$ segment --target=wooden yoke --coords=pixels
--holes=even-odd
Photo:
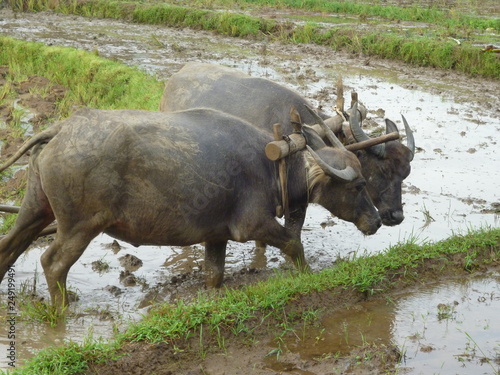
[[[304,149],[306,145],[306,141],[303,135],[297,133],[293,133],[288,136],[289,141],[285,140],[281,137],[278,141],[275,136],[275,141],[268,143],[265,148],[265,153],[269,160],[275,161],[283,158],[291,154]]]
[[[278,161],[279,187],[281,199],[281,203],[276,208],[276,216],[280,218],[283,217],[284,212],[286,218],[288,209],[287,204],[287,178],[286,161],[284,157],[277,159],[274,159]],[[282,131],[281,124],[277,123],[273,125],[273,133],[275,142],[281,141],[283,137]]]
[[[378,137],[348,145],[345,146],[346,149],[352,152],[371,147],[372,146],[401,138],[398,132],[391,132],[391,133],[383,135]]]
[[[354,90],[351,94],[351,109],[353,105],[357,102],[358,102],[358,96],[357,92],[354,92]]]
[[[337,81],[337,93],[336,106],[336,110],[341,112],[342,114],[344,111],[344,96],[343,83],[342,76],[340,75]]]
[[[287,141],[282,139],[271,142],[266,145],[265,152],[268,159],[275,161],[279,160],[295,152],[304,149],[307,142],[302,134],[292,134],[288,137],[293,140],[294,145],[289,145]],[[401,138],[398,132],[391,132],[391,133],[367,140],[344,146],[346,149],[353,152],[362,149],[368,148],[375,145],[393,140]]]
[[[300,134],[302,126],[301,118],[296,108],[292,106],[290,112],[290,116],[291,124],[294,129],[295,133],[285,137],[283,135],[281,124],[273,124],[273,133],[275,141],[266,146],[266,154],[270,160],[278,160],[279,176],[279,183],[281,195],[281,205],[278,205],[276,209],[276,216],[280,218],[285,216],[285,220],[289,220],[289,205],[287,179],[287,172],[286,157],[292,153],[305,148],[306,141],[302,134]],[[268,155],[269,150],[268,146],[272,144],[278,144],[278,154],[282,156],[274,159]],[[292,135],[297,141],[301,141],[299,146],[291,139]],[[272,152],[275,151],[271,145],[271,155],[275,157],[277,156]]]

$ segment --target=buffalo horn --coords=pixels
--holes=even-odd
[[[402,115],[401,114],[403,121],[407,138],[407,146],[410,150],[412,154],[412,156],[411,160],[413,160],[413,157],[415,153],[415,143],[413,133],[408,124],[404,116]]]
[[[389,119],[385,119],[386,127],[386,133],[395,132],[399,132],[399,131],[396,125],[393,121]]]
[[[306,146],[308,150],[316,162],[324,172],[327,176],[339,178],[345,181],[353,181],[357,176],[356,172],[351,166],[347,166],[346,168],[342,170],[333,168],[320,158],[320,157],[310,146]]]
[[[328,139],[329,140],[333,147],[340,147],[344,148],[343,144],[341,143],[330,128],[326,125],[321,117],[311,108],[307,105],[305,105],[306,108],[315,119],[325,132],[325,134]]]
[[[359,142],[369,140],[370,138],[362,129],[359,120],[359,116],[357,106],[357,102],[351,107],[351,115],[349,118],[349,124],[353,135],[356,141]],[[385,155],[385,144],[380,144],[370,147],[368,150],[382,159]]]

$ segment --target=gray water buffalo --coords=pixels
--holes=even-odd
[[[160,110],[168,112],[200,107],[213,108],[239,117],[270,133],[272,124],[277,123],[283,124],[285,134],[293,130],[290,124],[290,107],[294,106],[298,111],[303,123],[312,125],[318,120],[305,109],[305,104],[312,106],[309,102],[296,92],[267,79],[251,77],[236,69],[212,64],[190,62],[168,79],[160,105]],[[392,141],[357,152],[370,196],[379,211],[384,225],[392,226],[400,223],[404,220],[401,189],[402,182],[410,173],[410,164],[415,151],[414,139],[411,131],[403,116],[408,143],[408,148],[399,141]],[[361,128],[359,120],[355,119],[351,124],[353,135],[358,142],[368,138]],[[336,123],[334,131],[339,131],[338,116],[330,117],[319,110],[318,114],[329,127]],[[395,124],[387,118],[386,122],[387,132],[399,131]]]
[[[124,110],[105,110],[83,109],[28,140],[0,169],[2,171],[31,149],[27,189],[14,227],[0,240],[0,280],[41,231],[56,218],[58,226],[56,238],[42,256],[41,260],[52,301],[58,307],[67,303],[65,288],[68,271],[79,258],[92,239],[102,232],[134,245],[169,245],[182,246],[205,242],[206,285],[218,287],[222,284],[227,241],[259,240],[279,248],[301,269],[307,269],[300,233],[302,214],[308,202],[318,203],[340,218],[352,222],[365,234],[374,234],[381,225],[380,216],[367,194],[358,159],[342,146],[327,147],[315,132],[305,133],[311,148],[289,156],[288,188],[291,220],[284,227],[275,220],[276,207],[280,201],[277,173],[274,163],[265,157],[264,148],[273,137],[238,118],[212,109],[197,109],[170,113]]]

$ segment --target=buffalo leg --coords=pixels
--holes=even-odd
[[[28,227],[18,226],[10,231],[0,242],[0,283],[2,280],[9,267],[13,266],[18,258],[31,244],[38,236],[38,234],[53,220],[36,220]]]
[[[218,288],[222,285],[224,273],[225,261],[226,254],[227,240],[222,242],[205,242],[205,253],[206,283],[207,287],[213,287]]]
[[[306,206],[300,206],[300,207],[290,212],[290,216],[285,222],[285,228],[289,229],[293,233],[294,237],[299,238],[300,241],[302,229],[304,224],[306,213]]]
[[[66,285],[67,277],[69,271],[71,267],[80,257],[92,239],[95,238],[100,231],[78,225],[69,231],[59,227],[56,239],[42,255],[41,260],[47,282],[52,304],[61,309],[68,304]]]
[[[296,267],[300,270],[305,271],[310,270],[305,259],[304,250],[299,236],[293,233],[290,229],[283,227],[273,218],[263,225],[262,224],[260,231],[257,231],[256,236],[256,240],[264,242],[272,246],[279,248],[282,252],[290,257]]]
[[[268,245],[264,242],[260,241],[255,241],[255,245],[258,251],[259,249],[262,252],[264,252],[267,246]]]
[[[27,190],[25,200],[22,205],[15,223],[12,229],[0,241],[0,282],[2,281],[5,274],[9,268],[14,265],[19,256],[23,253],[38,236],[41,231],[54,220],[54,216],[46,200],[45,196],[41,199],[34,201],[29,199],[33,191]]]
[[[291,210],[289,218],[285,220],[285,227],[291,230],[300,240],[302,228],[305,220],[306,211],[306,207],[300,206],[298,209]],[[267,244],[261,241],[255,241],[255,245],[258,251],[263,252],[265,251]]]

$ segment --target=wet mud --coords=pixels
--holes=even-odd
[[[6,8],[0,11],[0,34],[47,44],[79,48],[138,67],[165,81],[187,61],[203,61],[236,67],[251,75],[269,78],[298,91],[328,112],[335,102],[335,81],[342,74],[346,94],[355,89],[370,112],[365,127],[369,130],[381,129],[384,117],[390,118],[402,128],[400,113],[404,114],[414,132],[417,148],[410,175],[403,185],[405,221],[397,227],[383,227],[374,236],[364,237],[353,225],[339,220],[318,206],[309,207],[303,234],[306,256],[314,271],[334,265],[337,258],[366,253],[375,254],[398,242],[413,239],[417,242],[440,239],[481,226],[498,227],[500,168],[498,145],[500,127],[499,82],[465,76],[451,72],[412,67],[399,63],[337,52],[311,45],[285,45],[267,41],[249,41],[217,36],[209,33],[45,13],[15,15]],[[316,329],[307,328],[307,335],[285,339],[281,356],[271,355],[278,348],[271,335],[262,332],[262,342],[251,350],[235,341],[222,360],[220,354],[208,355],[205,361],[186,368],[186,358],[165,348],[130,347],[131,363],[121,364],[127,373],[147,373],[139,362],[163,352],[165,362],[179,362],[176,367],[164,367],[165,373],[188,374],[203,368],[208,373],[248,374],[251,367],[255,374],[285,373],[300,374],[323,374],[345,372],[362,374],[383,373],[396,365],[405,373],[495,373],[481,358],[499,358],[498,323],[491,314],[499,308],[498,272],[494,269],[484,271],[485,278],[442,278],[415,290],[408,290],[371,301],[355,296],[344,297],[348,302],[324,297],[321,326]],[[69,339],[81,342],[92,330],[94,337],[112,337],[113,332],[123,330],[129,320],[138,320],[153,302],[191,298],[203,289],[203,248],[198,245],[187,247],[134,247],[100,234],[71,270],[68,278],[69,286],[80,298],[72,307],[75,316],[56,328],[22,321],[20,357],[27,358],[36,350]],[[275,271],[293,268],[277,249],[269,248],[264,252],[250,244],[231,243],[228,248],[225,282],[230,287],[265,279]],[[36,285],[37,295],[47,299],[47,287],[38,261],[47,243],[40,242],[15,264],[18,285]],[[38,126],[51,117],[51,101],[64,93],[64,87],[54,87],[47,104],[19,89],[19,104],[34,115],[25,121],[27,132],[37,132]],[[22,167],[7,184],[12,189],[22,186],[25,173]],[[20,145],[13,139],[2,145],[2,155]],[[25,83],[43,85],[44,77],[30,77]],[[0,108],[0,125],[9,117],[9,109]],[[3,325],[0,329],[0,350],[7,344]],[[117,373],[118,367],[96,369],[97,373]],[[365,357],[375,351],[379,356]],[[334,306],[349,307],[342,311]],[[2,283],[0,294],[6,291]]]

